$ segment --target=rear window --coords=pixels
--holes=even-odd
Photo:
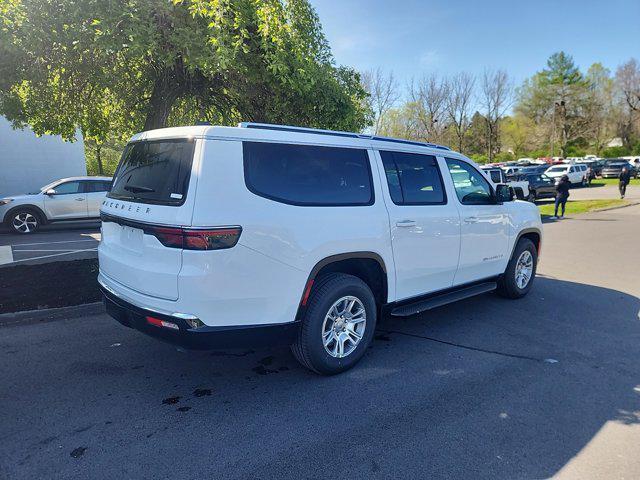
[[[385,151],[380,151],[388,183],[391,199],[397,205],[429,205],[446,203],[443,184],[436,158],[430,155]]]
[[[255,194],[282,203],[305,206],[360,206],[373,204],[374,198],[369,160],[366,150],[345,148],[254,142],[243,142],[243,149],[245,180],[248,189]]]
[[[127,145],[124,151],[110,192],[107,197],[112,198],[145,203],[168,205],[181,205],[185,201],[189,182],[194,152],[195,141],[191,139],[165,140],[134,142]]]

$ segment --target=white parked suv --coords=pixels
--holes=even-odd
[[[101,205],[111,185],[111,177],[71,177],[58,180],[44,186],[38,192],[4,198],[0,199],[0,220],[16,233],[27,234],[35,232],[43,224],[54,222],[83,221],[99,219]]]
[[[101,209],[102,239],[99,248],[100,280],[108,312],[122,324],[186,348],[224,348],[289,344],[301,364],[321,374],[334,374],[350,368],[362,357],[373,337],[380,314],[403,317],[494,289],[513,299],[528,293],[535,275],[542,230],[538,207],[527,202],[514,201],[510,189],[502,184],[494,188],[473,162],[443,146],[348,133],[261,124],[243,124],[239,127],[196,126],[154,130],[135,135],[125,149],[112,188]]]
[[[588,166],[585,164],[564,164],[552,166],[545,171],[545,175],[553,179],[558,183],[562,176],[567,175],[571,184],[574,186],[584,186],[588,184],[587,174]]]

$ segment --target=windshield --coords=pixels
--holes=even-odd
[[[568,167],[562,166],[560,167],[552,167],[547,170],[548,173],[565,172],[567,171]]]
[[[112,189],[107,196],[111,198],[147,203],[170,205],[182,205],[186,197],[193,158],[195,141],[191,139],[173,139],[165,140],[133,142],[126,146],[116,173]]]

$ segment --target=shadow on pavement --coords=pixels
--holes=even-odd
[[[320,377],[299,367],[287,349],[256,351],[183,353],[121,326],[105,316],[6,328],[0,338],[1,384],[7,388],[2,396],[4,441],[0,464],[9,477],[89,478],[107,467],[110,475],[162,477],[174,474],[223,478],[300,478],[332,476],[342,478],[546,478],[554,475],[591,442],[607,423],[627,425],[640,423],[640,366],[640,300],[634,296],[606,288],[539,277],[529,297],[513,302],[491,294],[450,305],[407,320],[383,319],[370,352],[355,369],[336,377]],[[82,462],[75,461],[74,452],[81,452]]]

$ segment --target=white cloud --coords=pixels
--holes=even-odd
[[[422,67],[428,67],[436,65],[440,62],[440,56],[437,51],[433,50],[428,50],[420,56],[419,62]]]

